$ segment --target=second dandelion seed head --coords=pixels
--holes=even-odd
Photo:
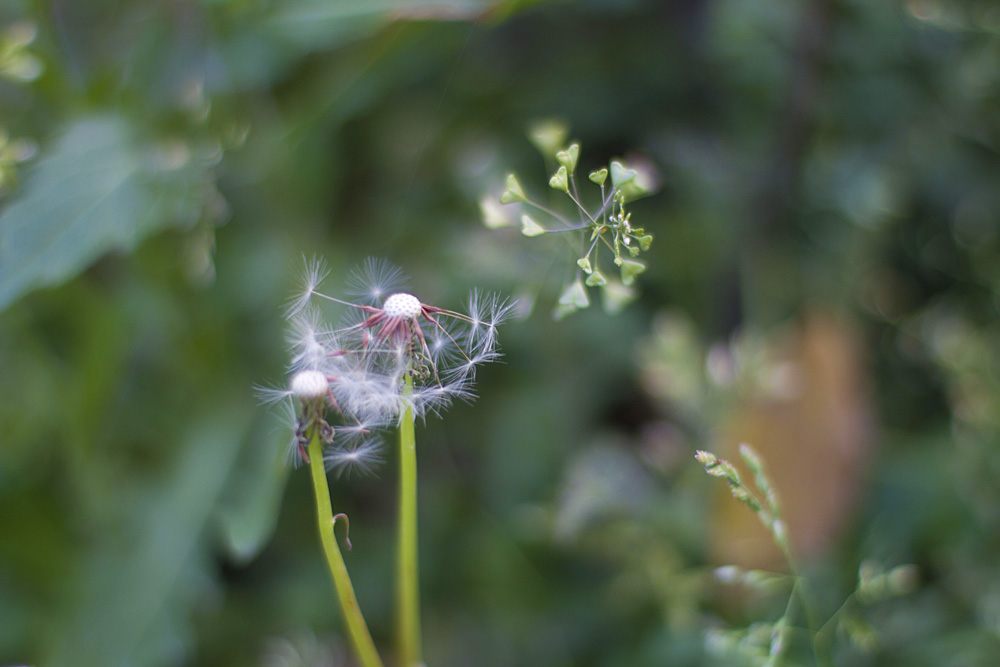
[[[309,401],[319,399],[325,397],[329,391],[329,386],[327,378],[322,372],[315,370],[305,370],[297,373],[293,376],[289,384],[289,388],[292,394],[297,398],[303,401]]]

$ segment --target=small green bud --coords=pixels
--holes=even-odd
[[[746,443],[741,443],[739,447],[739,453],[749,469],[755,474],[759,474],[762,469],[762,463],[760,458],[756,451],[751,446]]]
[[[559,151],[556,155],[556,159],[559,163],[561,165],[567,169],[569,173],[574,173],[576,168],[580,151],[580,147],[578,143],[574,143],[565,150]]]
[[[608,169],[602,168],[594,171],[589,174],[589,179],[596,184],[602,187],[607,178],[608,174]]]
[[[717,465],[706,465],[706,471],[709,475],[721,478],[725,478],[728,477],[728,473],[724,467]]]
[[[628,286],[633,284],[636,276],[642,273],[647,269],[646,265],[638,261],[629,259],[625,259],[620,262],[622,281],[624,285]]]
[[[645,235],[639,236],[638,241],[640,246],[643,251],[648,251],[651,245],[653,240],[653,236],[647,234]],[[641,234],[642,230],[637,230],[636,231]]]
[[[521,216],[522,230],[522,234],[528,237],[538,236],[547,232],[547,230],[540,225],[526,214]]]
[[[634,257],[638,257],[640,253],[640,248],[633,246],[628,246],[627,249],[630,256],[634,258]]]
[[[612,161],[610,165],[610,171],[613,187],[620,188],[627,183],[631,182],[637,175],[637,171],[626,168],[623,164],[617,161]]]
[[[750,507],[755,512],[759,512],[761,508],[757,501],[744,486],[734,486],[730,489],[734,498]]]
[[[584,257],[577,260],[578,267],[586,273],[591,274],[593,269],[590,261],[588,257]]]
[[[515,174],[510,172],[506,179],[506,190],[501,196],[500,203],[505,204],[521,201],[522,203],[528,200]]]
[[[560,166],[556,173],[551,178],[549,182],[549,186],[554,189],[563,191],[568,193],[569,188],[568,172],[566,166]]]
[[[709,452],[702,450],[697,450],[695,455],[696,461],[705,466],[713,466],[718,464],[718,460],[716,456]]]
[[[607,284],[607,280],[600,271],[594,271],[588,277],[585,282],[588,287],[599,286],[603,286]]]

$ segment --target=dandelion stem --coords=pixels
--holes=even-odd
[[[401,418],[399,429],[400,441],[399,526],[397,564],[397,623],[399,659],[401,667],[416,667],[421,664],[421,644],[418,565],[417,494],[417,467],[415,444],[415,427],[413,409],[408,403]],[[406,373],[404,393],[407,400],[413,393],[413,379],[411,373]]]
[[[308,447],[311,474],[315,493],[319,534],[352,645],[362,667],[384,667],[382,663],[359,607],[350,577],[335,537],[332,507],[323,459],[321,434],[319,427],[313,427]]]

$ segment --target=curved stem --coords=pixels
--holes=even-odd
[[[334,530],[334,519],[324,464],[320,431],[319,427],[313,427],[308,447],[311,474],[315,493],[319,534],[328,565],[331,574],[353,648],[362,667],[384,667],[382,663],[363,617],[344,561],[336,541]]]
[[[411,407],[407,407],[402,416],[399,428],[400,440],[399,523],[397,564],[397,623],[399,659],[401,667],[415,667],[421,664],[421,644],[418,565],[417,496],[417,471],[414,415]],[[405,391],[408,398],[413,393],[413,378],[408,372],[405,377]]]

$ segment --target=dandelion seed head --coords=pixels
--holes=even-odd
[[[383,262],[369,259],[353,276],[351,286],[358,298],[347,300],[315,291],[327,272],[322,263],[314,260],[305,267],[302,292],[289,309],[290,380],[285,388],[256,390],[261,400],[286,410],[284,421],[296,432],[289,445],[288,463],[302,465],[303,443],[319,431],[326,443],[324,461],[328,467],[344,473],[368,474],[381,459],[373,434],[401,420],[408,410],[424,420],[428,414],[440,414],[454,402],[474,399],[472,387],[477,367],[501,356],[495,351],[497,327],[511,308],[494,294],[476,292],[470,297],[468,314],[425,304],[404,288],[401,271]],[[311,299],[324,300],[341,308],[339,325],[328,324]]]
[[[396,293],[386,299],[384,304],[383,309],[387,317],[394,318],[412,319],[418,316],[421,312],[422,304],[416,297],[411,294],[405,293]]]
[[[315,370],[305,370],[297,373],[292,377],[289,386],[291,393],[299,399],[308,401],[317,399],[326,396],[329,390],[329,385],[326,376],[322,372]]]

